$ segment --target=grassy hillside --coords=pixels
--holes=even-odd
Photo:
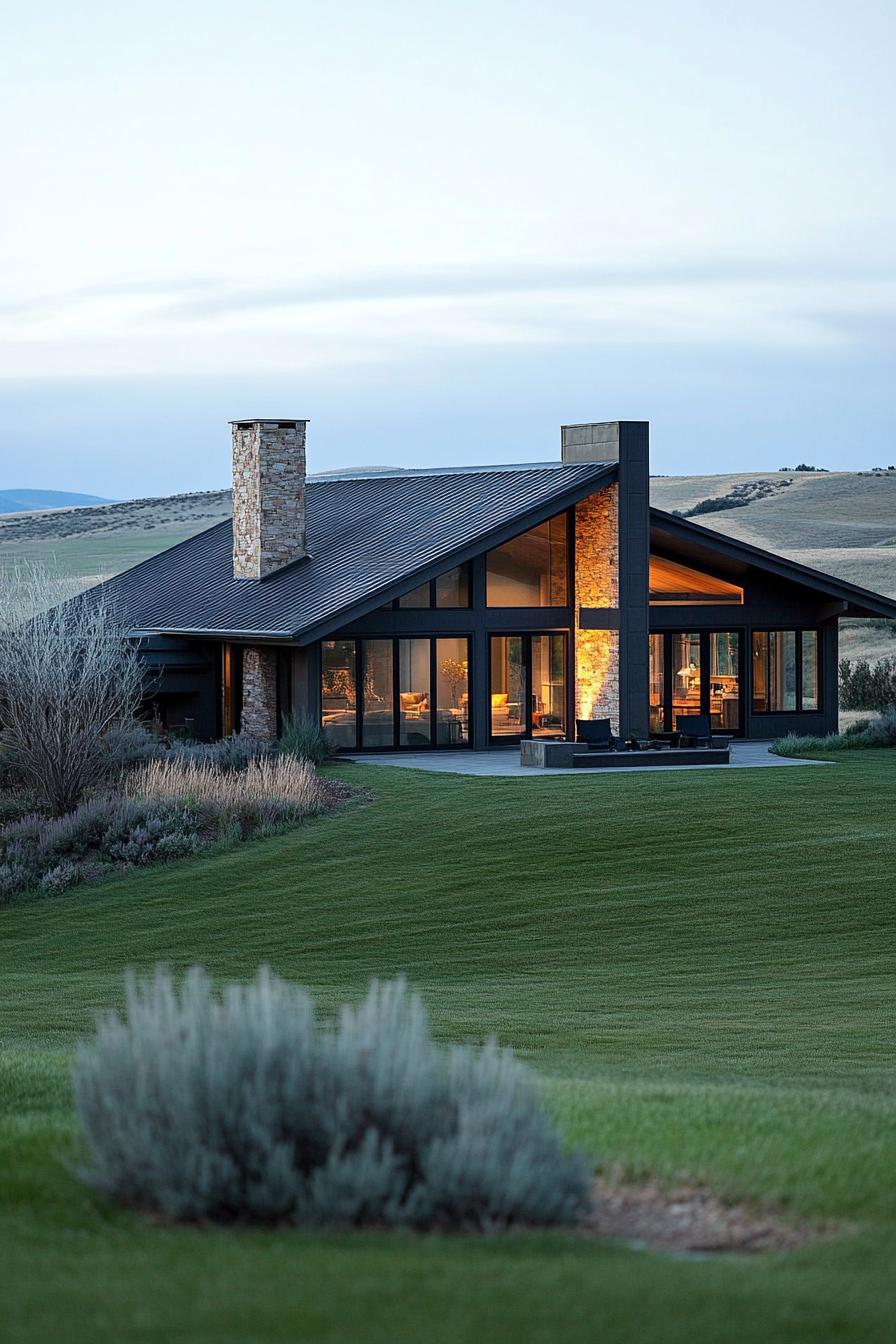
[[[688,511],[700,500],[727,495],[734,486],[765,479],[778,486],[773,494],[743,507],[700,515],[694,521],[725,534],[793,557],[804,563],[896,597],[896,473],[834,472],[824,473],[748,474],[654,479],[651,484],[651,502],[660,509]]]
[[[687,510],[703,499],[725,495],[737,486],[764,480],[773,482],[775,492],[744,507],[701,515],[696,520],[702,525],[791,556],[804,563],[896,597],[896,473],[789,473],[748,473],[693,477],[661,477],[652,479],[652,503],[667,510]],[[0,567],[14,558],[53,558],[69,572],[91,581],[113,574],[230,516],[230,495],[225,490],[73,509],[44,511],[0,519]],[[880,656],[894,651],[886,631],[863,622],[842,625],[844,651],[851,656]]]
[[[230,514],[230,491],[212,491],[61,510],[36,511],[0,518],[0,567],[17,559],[53,561],[69,573],[93,581],[110,576],[222,520]]]
[[[816,768],[624,776],[490,780],[344,765],[342,773],[374,789],[374,802],[298,832],[200,862],[0,910],[0,1276],[0,1315],[7,1344],[64,1337],[73,1344],[134,1340],[226,1344],[304,1339],[337,1344],[585,1343],[714,1344],[883,1340],[892,1331],[896,1242],[896,1051],[894,1045],[892,818],[896,794],[895,753],[879,752]],[[835,1223],[838,1233],[795,1252],[770,1256],[674,1257],[558,1234],[489,1239],[178,1229],[113,1210],[78,1187],[67,1164],[74,1135],[68,1077],[69,1052],[97,1009],[120,1001],[124,966],[150,967],[160,958],[179,968],[199,961],[220,977],[249,977],[261,961],[313,987],[327,1008],[361,993],[369,977],[405,971],[426,996],[442,1039],[480,1039],[493,1030],[535,1062],[566,1135],[604,1164],[705,1180],[725,1195],[769,1200],[798,1217]]]

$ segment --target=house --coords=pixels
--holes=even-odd
[[[669,733],[681,714],[705,713],[725,733],[767,739],[791,730],[819,735],[837,727],[838,621],[844,617],[896,617],[895,601],[649,506],[648,423],[623,421],[562,427],[560,461],[495,467],[351,472],[305,477],[306,421],[253,419],[232,422],[233,522],[220,523],[109,581],[139,642],[147,671],[147,702],[162,722],[208,739],[238,730],[272,740],[288,710],[303,710],[320,719],[334,749],[346,752],[488,747],[575,733],[575,718],[608,717],[622,736]]]

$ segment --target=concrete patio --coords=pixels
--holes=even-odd
[[[779,757],[770,752],[770,741],[745,740],[731,742],[731,759],[729,765],[668,765],[604,767],[598,771],[590,770],[521,767],[519,747],[478,752],[462,750],[454,751],[404,752],[367,754],[356,758],[359,763],[488,777],[521,777],[537,779],[549,775],[592,778],[612,774],[657,773],[665,771],[706,770],[722,773],[732,769],[802,766],[827,766],[834,763]]]

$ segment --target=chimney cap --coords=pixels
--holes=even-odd
[[[265,417],[247,417],[231,420],[229,424],[240,427],[259,424],[276,425],[282,427],[305,425],[311,422],[307,418],[279,417],[263,416]]]

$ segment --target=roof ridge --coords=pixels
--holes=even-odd
[[[365,469],[309,473],[307,481],[334,481],[358,479],[380,479],[410,477],[428,477],[493,473],[503,473],[539,470],[554,470],[571,467],[580,468],[604,468],[612,462],[587,462],[571,463],[558,461],[553,461],[504,464],[505,463],[439,467]]]

